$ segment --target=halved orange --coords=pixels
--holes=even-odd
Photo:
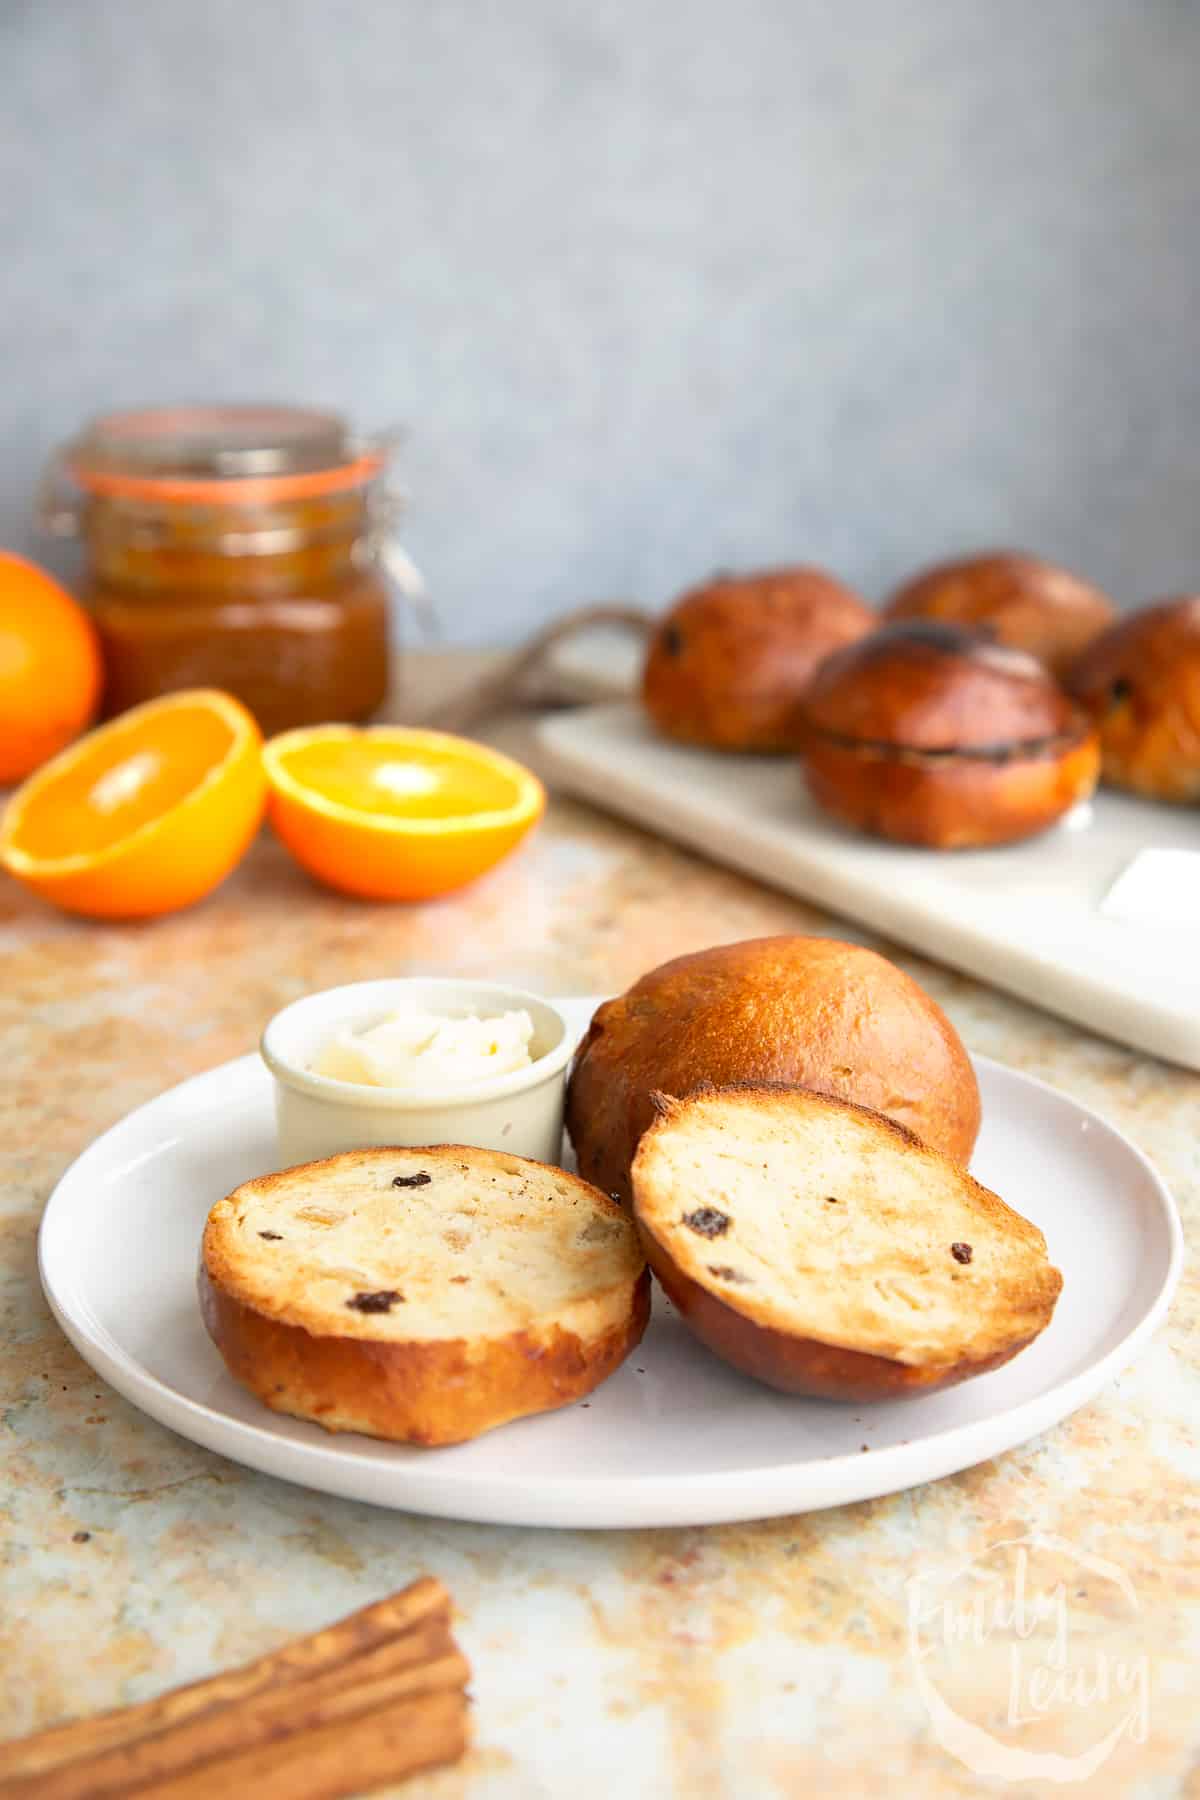
[[[478,878],[508,855],[541,817],[546,796],[539,780],[519,763],[481,744],[441,732],[386,726],[359,728],[332,725],[294,730],[270,739],[262,753],[270,790],[269,817],[279,837],[306,870],[324,883],[358,897],[383,900],[423,900],[446,894]]]
[[[13,795],[0,827],[0,863],[19,880],[64,910],[102,918],[142,918],[177,910],[202,898],[236,866],[259,828],[266,798],[259,728],[250,713],[233,697],[211,689],[175,693],[134,708],[88,734],[42,767]]]

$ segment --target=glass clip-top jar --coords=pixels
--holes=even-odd
[[[337,415],[284,407],[154,409],[103,416],[54,456],[39,495],[39,522],[52,535],[81,537],[87,561],[82,593],[97,626],[107,673],[105,708],[109,715],[164,692],[198,686],[220,687],[242,699],[267,733],[307,724],[364,719],[382,703],[389,686],[389,574],[411,601],[420,597],[419,577],[393,537],[402,501],[383,481],[392,446],[388,438],[355,438]]]

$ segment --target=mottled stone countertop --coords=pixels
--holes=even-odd
[[[428,1800],[672,1796],[943,1795],[1062,1792],[1036,1772],[1013,1782],[989,1774],[977,1740],[965,1764],[940,1747],[906,1623],[906,1579],[1014,1554],[997,1546],[1032,1533],[1050,1534],[1074,1629],[1141,1661],[1144,1729],[1129,1729],[1077,1792],[1153,1796],[1200,1795],[1200,1529],[1196,1501],[1200,1326],[1195,1270],[1187,1268],[1171,1318],[1127,1373],[1062,1425],[996,1461],[905,1494],[817,1514],[712,1529],[562,1533],[427,1521],[311,1493],[247,1471],[175,1436],[125,1404],[79,1360],[52,1321],[37,1284],[34,1239],[42,1206],[61,1172],[97,1133],[168,1085],[252,1048],[265,1018],[302,991],[394,971],[499,975],[553,994],[612,991],[672,953],[763,932],[820,929],[867,941],[865,933],[573,803],[556,799],[540,832],[509,865],[460,898],[414,909],[368,907],[315,889],[266,834],[237,874],[204,905],[168,921],[120,929],[67,921],[3,881],[0,893],[0,1730],[7,1734],[134,1699],[256,1654],[430,1571],[454,1593],[460,1636],[475,1666],[476,1744],[465,1764],[404,1788]],[[943,1003],[971,1047],[1045,1079],[1107,1115],[1153,1159],[1175,1191],[1189,1232],[1200,1222],[1200,1078],[1104,1042],[891,945],[882,945]],[[962,1643],[939,1677],[956,1716],[999,1727],[1019,1622]],[[1040,1747],[1074,1755],[1131,1710],[1113,1694],[1074,1695],[1046,1693]],[[464,677],[466,661],[426,658],[419,689]]]

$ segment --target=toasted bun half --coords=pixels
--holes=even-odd
[[[635,1217],[650,1265],[691,1330],[721,1359],[776,1389],[834,1399],[864,1401],[931,1391],[998,1367],[1032,1341],[1049,1323],[1063,1280],[1048,1260],[1041,1232],[955,1164],[899,1125],[862,1107],[797,1089],[745,1089],[699,1093],[683,1101],[663,1101],[661,1115],[643,1136],[633,1167]]]
[[[463,1441],[515,1418],[561,1406],[586,1395],[615,1370],[641,1338],[649,1316],[649,1281],[634,1229],[616,1204],[572,1174],[514,1156],[472,1148],[441,1146],[430,1149],[373,1149],[351,1152],[247,1182],[212,1208],[203,1237],[199,1290],[204,1320],[232,1375],[270,1407],[326,1426],[430,1447]]]
[[[885,1111],[932,1145],[967,1163],[980,1126],[980,1096],[972,1063],[951,1022],[916,981],[876,952],[839,940],[798,936],[777,936],[721,945],[672,960],[646,973],[624,995],[600,1005],[576,1055],[567,1091],[566,1122],[583,1177],[628,1204],[631,1163],[641,1134],[656,1116],[650,1095],[657,1091],[681,1098],[703,1086],[782,1084],[811,1088]]]

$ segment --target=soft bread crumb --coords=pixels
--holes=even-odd
[[[625,1293],[644,1265],[633,1226],[616,1205],[575,1177],[507,1154],[440,1148],[354,1152],[247,1183],[212,1208],[205,1240],[207,1266],[237,1298],[274,1318],[303,1325],[310,1332],[394,1340],[488,1337],[552,1319],[586,1332],[604,1317],[612,1296]],[[364,1304],[356,1295],[402,1294],[391,1306]]]
[[[801,1090],[751,1089],[706,1093],[672,1105],[643,1137],[633,1168],[635,1215],[642,1230],[676,1269],[750,1322],[781,1334],[918,1367],[943,1368],[989,1362],[1044,1330],[1061,1287],[1061,1274],[1049,1264],[1041,1231],[950,1161],[880,1114]]]
[[[324,1426],[428,1447],[465,1441],[512,1419],[566,1405],[591,1392],[618,1368],[645,1331],[649,1313],[649,1279],[633,1224],[613,1201],[564,1171],[489,1151],[442,1146],[431,1150],[363,1150],[248,1182],[211,1210],[204,1237],[199,1292],[204,1322],[233,1376],[269,1407]]]

